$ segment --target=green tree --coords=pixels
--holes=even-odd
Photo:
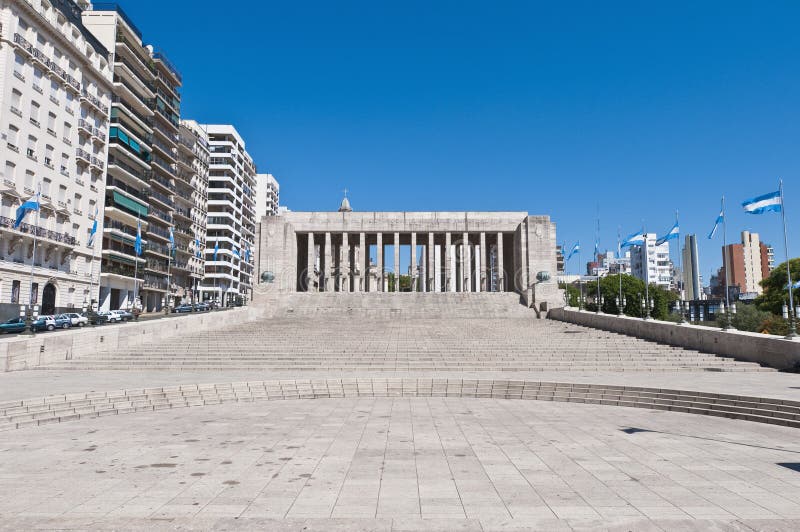
[[[737,313],[731,317],[731,316],[722,315],[717,318],[717,324],[724,328],[729,318],[732,326],[737,330],[753,332],[761,332],[763,329],[763,324],[775,315],[767,311],[760,310],[754,305],[743,304],[741,303],[737,305]]]
[[[761,296],[755,299],[755,303],[760,310],[767,311],[778,316],[782,316],[782,308],[785,303],[788,303],[788,285],[786,261],[775,267],[767,278],[761,281],[761,285],[764,290]],[[793,283],[800,280],[800,258],[795,258],[790,260],[790,266],[792,279]],[[798,295],[800,295],[800,289],[795,289],[793,294],[796,306],[798,303]]]

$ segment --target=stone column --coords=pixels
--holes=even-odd
[[[452,255],[451,246],[451,235],[448,231],[445,235],[445,281],[442,292],[455,291],[451,277],[451,253]]]
[[[324,244],[325,248],[324,259],[324,264],[321,268],[321,278],[325,279],[322,289],[324,292],[332,291],[333,287],[332,278],[333,268],[332,257],[333,259],[331,240],[331,233],[326,231]]]
[[[365,292],[366,288],[369,262],[369,253],[365,243],[365,232],[359,232],[359,239],[358,250],[355,258],[358,270],[357,276],[358,276],[354,284],[355,291],[360,292]]]
[[[394,253],[394,266],[395,288],[395,292],[400,293],[400,243],[400,234],[396,231],[393,236],[394,238],[394,243],[393,247]]]
[[[340,249],[340,267],[339,288],[340,292],[350,292],[350,251],[348,233],[344,232],[342,235],[342,245]]]
[[[411,276],[411,291],[413,292],[417,291],[418,276],[417,261],[417,254],[416,233],[412,231],[411,235],[411,260],[410,264]]]
[[[497,237],[498,241],[497,246],[497,255],[498,283],[498,292],[505,292],[505,280],[503,260],[503,234],[498,232]]]
[[[479,281],[480,291],[484,292],[488,290],[488,272],[489,272],[487,259],[486,238],[486,232],[480,232],[480,257]]]
[[[469,235],[465,232],[462,236],[463,240],[462,249],[462,292],[471,292],[471,250],[469,240]]]
[[[315,258],[314,233],[308,233],[307,258],[307,292],[311,292],[314,291],[315,265]]]
[[[428,244],[427,248],[428,262],[426,269],[426,285],[425,292],[435,292],[435,259],[434,252],[435,254],[434,234],[430,231],[428,234]]]
[[[383,244],[382,233],[378,232],[376,236],[377,236],[377,276],[376,274],[377,290],[379,292],[383,291],[383,275],[384,271],[383,252]]]

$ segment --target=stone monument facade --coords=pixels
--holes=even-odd
[[[525,212],[354,212],[345,198],[339,212],[286,212],[277,216],[263,217],[257,229],[257,282],[280,292],[381,292],[389,290],[388,276],[392,272],[410,276],[410,289],[407,283],[402,290],[418,292],[518,292],[524,303],[540,311],[563,305],[563,297],[556,283],[556,227],[548,216],[532,216]],[[400,291],[400,283],[392,283],[393,291]],[[391,255],[387,256],[387,246],[391,246]]]

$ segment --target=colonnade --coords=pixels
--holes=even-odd
[[[401,247],[410,248],[409,273],[411,277],[411,292],[499,292],[508,290],[508,271],[512,269],[513,254],[509,255],[512,233],[463,232],[459,233],[412,232],[342,233],[321,232],[298,234],[298,254],[304,253],[305,257],[298,256],[299,261],[305,262],[305,268],[299,268],[298,288],[303,291],[380,292],[389,290],[388,273],[394,271],[397,275],[392,291],[400,292],[399,276],[407,274],[401,271]],[[386,246],[393,246],[393,257],[386,257]],[[304,250],[299,244],[305,244]]]

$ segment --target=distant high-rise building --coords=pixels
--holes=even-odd
[[[202,300],[217,300],[224,305],[240,303],[250,296],[253,280],[254,259],[256,167],[246,150],[244,141],[234,126],[230,125],[201,125],[208,134],[210,155],[208,185],[208,212],[205,254],[205,275],[200,291]]]
[[[723,268],[722,275],[727,275],[728,284],[732,287],[738,287],[739,293],[760,295],[763,290],[760,283],[763,279],[769,276],[770,270],[769,246],[760,241],[758,234],[745,231],[741,233],[742,244],[730,244],[723,247]]]
[[[176,210],[176,219],[182,219],[191,225],[192,236],[186,249],[182,247],[177,251],[188,257],[188,268],[185,274],[178,277],[173,283],[177,288],[176,296],[185,301],[199,298],[199,284],[204,276],[208,191],[208,179],[210,154],[207,134],[203,128],[193,120],[182,120],[179,137],[178,170],[176,176],[176,200],[180,205]]]
[[[274,216],[278,214],[279,206],[279,183],[272,174],[256,174],[256,202],[255,206],[256,212],[256,220],[259,221],[264,216]]]
[[[598,254],[597,260],[587,263],[587,274],[593,276],[598,276],[603,277],[608,275],[621,273],[626,274],[630,274],[630,252],[626,251],[624,256],[620,257],[616,256],[614,252],[610,251],[604,253]]]
[[[690,301],[701,299],[702,290],[699,266],[698,249],[696,235],[692,234],[685,236],[685,246],[682,251],[683,284],[684,288],[684,299]]]
[[[656,245],[657,237],[656,233],[647,233],[644,245],[633,246],[631,252],[631,269],[634,276],[650,284],[654,284],[668,289],[672,288],[673,283],[672,268],[672,263],[669,257],[669,241]]]

